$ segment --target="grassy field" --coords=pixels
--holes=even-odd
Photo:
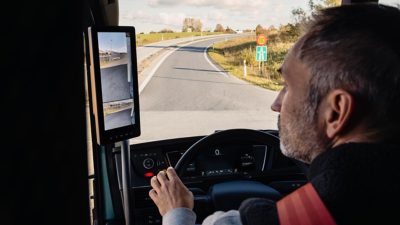
[[[222,34],[222,32],[181,32],[179,33],[162,33],[142,34],[138,34],[136,38],[137,38],[137,46],[141,46],[152,43],[157,42],[164,40],[174,39],[179,38],[201,36],[220,34]]]
[[[259,86],[272,90],[280,90],[282,87],[282,77],[277,71],[281,65],[286,54],[289,49],[294,43],[282,43],[282,42],[267,44],[268,50],[267,62],[260,68],[258,63],[255,58],[255,46],[256,48],[255,37],[251,37],[239,38],[217,43],[210,47],[208,51],[209,56],[225,70],[231,74],[239,78]],[[244,60],[246,60],[247,76],[244,76]]]

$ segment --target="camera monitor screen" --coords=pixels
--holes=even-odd
[[[101,28],[91,27],[89,30],[89,44],[91,55],[91,79],[93,110],[96,122],[97,138],[99,144],[106,144],[134,137],[139,135],[140,131],[138,95],[137,68],[136,59],[135,33],[133,27],[105,27]]]

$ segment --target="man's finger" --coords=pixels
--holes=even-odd
[[[159,192],[161,185],[158,180],[156,176],[153,176],[150,181],[150,183],[154,190],[157,190],[155,191]]]
[[[156,191],[153,189],[152,188],[149,192],[149,195],[150,197],[154,202],[155,203],[157,204],[158,198]]]
[[[171,167],[168,167],[166,172],[169,179],[172,180],[180,180],[177,174],[176,175],[176,171]]]
[[[160,171],[157,175],[157,178],[159,182],[161,185],[162,186],[163,184],[164,186],[167,181],[168,183],[168,180],[164,171]]]

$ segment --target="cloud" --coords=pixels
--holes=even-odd
[[[121,16],[125,19],[137,21],[142,21],[140,22],[152,20],[154,16],[152,16],[154,15],[144,11],[138,10],[139,11],[129,12]]]
[[[249,1],[241,0],[149,0],[119,0],[120,6],[120,25],[135,26],[138,32],[158,31],[162,29],[167,28],[177,31],[181,30],[183,21],[185,17],[200,19],[203,23],[204,30],[213,30],[217,23],[221,23],[224,27],[228,26],[234,29],[253,28],[258,24],[268,27],[273,24],[276,27],[291,21],[291,10],[298,7],[307,8],[307,1],[303,0],[251,0]],[[396,1],[394,0],[380,0],[383,1]]]
[[[266,1],[264,0],[254,0],[250,1],[236,0],[217,0],[219,1],[211,0],[185,0],[186,3],[190,5],[206,7],[213,7],[218,9],[235,10],[246,10],[255,9],[260,7],[264,7],[266,5]]]
[[[158,21],[162,24],[168,25],[176,27],[182,27],[183,21],[186,16],[184,13],[160,13],[158,16]]]
[[[170,7],[178,5],[185,6],[205,7],[209,7],[218,9],[231,10],[252,10],[257,9],[261,7],[265,7],[268,3],[264,0],[253,0],[249,1],[237,0],[184,0],[180,1],[176,0],[148,0],[148,5],[155,7]]]
[[[164,6],[172,6],[179,5],[181,2],[177,0],[148,0],[148,5],[153,7]]]
[[[220,23],[226,20],[227,19],[227,15],[219,11],[215,11],[217,12],[208,13],[207,17],[206,18],[207,21],[211,21]]]
[[[151,14],[145,11],[144,11],[138,10],[140,11],[129,12],[122,16],[122,18],[132,22],[133,23],[144,23],[163,26],[166,28],[172,27],[176,29],[180,29],[182,27],[183,21],[186,17],[185,13],[163,13]]]

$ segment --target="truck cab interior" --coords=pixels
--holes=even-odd
[[[127,147],[128,158],[121,157],[124,147],[122,142],[100,145],[96,141],[95,128],[90,90],[88,56],[88,27],[120,26],[121,3],[117,0],[94,0],[80,1],[60,0],[43,2],[27,1],[6,3],[4,17],[5,28],[2,33],[4,43],[2,49],[3,80],[0,89],[3,106],[1,112],[3,120],[2,127],[6,135],[3,139],[2,176],[6,178],[2,183],[4,189],[2,224],[109,224],[153,225],[161,224],[161,216],[148,195],[151,177],[170,166],[175,168],[183,181],[194,195],[198,223],[217,210],[237,209],[242,201],[251,197],[261,197],[278,200],[307,182],[307,165],[284,156],[280,150],[278,130],[266,128],[261,125],[258,130],[240,127],[218,130],[204,134],[152,140],[130,141]],[[348,4],[361,1],[342,0],[342,4]],[[148,128],[142,122],[142,132]]]

